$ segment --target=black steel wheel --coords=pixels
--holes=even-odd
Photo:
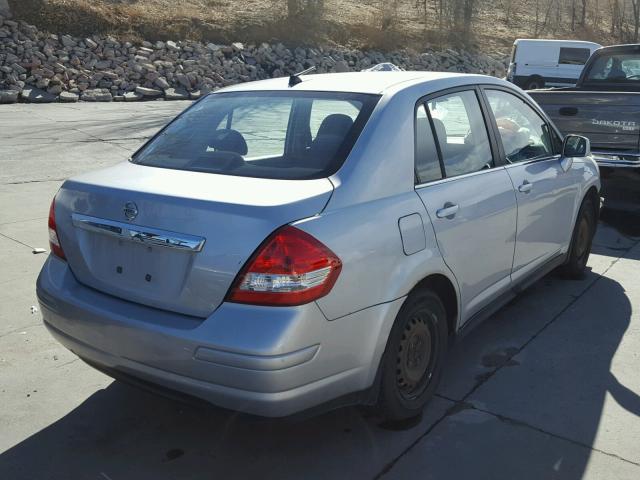
[[[562,266],[561,271],[568,278],[578,279],[583,278],[591,249],[593,237],[595,233],[597,225],[596,210],[591,197],[587,197],[583,202],[579,211],[574,228],[570,247],[566,264]]]
[[[441,300],[434,292],[426,289],[414,292],[409,296],[398,314],[390,335],[382,362],[381,385],[378,406],[381,414],[388,420],[402,420],[419,415],[428,401],[434,394],[443,369],[448,340],[446,312]]]

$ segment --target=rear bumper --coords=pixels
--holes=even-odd
[[[200,398],[218,406],[264,416],[286,416],[351,393],[364,390],[372,385],[388,332],[403,299],[374,307],[328,322],[315,303],[302,306],[281,308],[223,304],[207,319],[195,318],[146,307],[106,295],[78,283],[65,262],[50,256],[37,281],[37,292],[45,325],[60,343],[90,363],[170,389]]]
[[[615,168],[640,168],[640,153],[616,152],[602,151],[604,152],[592,151],[592,156],[600,167]]]

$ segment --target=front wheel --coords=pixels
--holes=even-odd
[[[591,198],[586,198],[581,205],[573,232],[572,239],[566,264],[561,267],[561,271],[566,277],[574,279],[581,279],[584,275],[592,244],[592,240],[596,229],[596,220],[595,207]]]
[[[377,408],[386,420],[393,421],[403,420],[420,415],[424,407],[434,394],[442,373],[448,343],[446,311],[440,298],[432,291],[425,289],[412,293],[407,299],[399,312],[389,337],[382,363],[381,386]]]

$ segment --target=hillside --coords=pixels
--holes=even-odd
[[[280,41],[290,45],[335,44],[359,48],[376,48],[386,50],[409,47],[414,49],[460,47],[480,50],[491,54],[507,52],[516,37],[572,38],[597,41],[604,44],[617,42],[632,30],[629,0],[592,0],[588,2],[572,0],[503,0],[487,2],[464,0],[205,0],[8,0],[15,17],[49,31],[76,35],[115,34],[133,40],[151,40],[185,39],[229,43],[235,41],[251,42]],[[580,5],[586,4],[583,26]],[[617,25],[619,29],[612,35],[611,30]]]

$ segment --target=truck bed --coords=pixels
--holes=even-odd
[[[615,155],[635,155],[639,154],[640,128],[640,92],[630,92],[592,91],[572,87],[566,88],[528,91],[529,95],[538,103],[554,122],[563,134],[578,134],[583,135],[590,139],[592,148],[595,155],[599,153]]]

